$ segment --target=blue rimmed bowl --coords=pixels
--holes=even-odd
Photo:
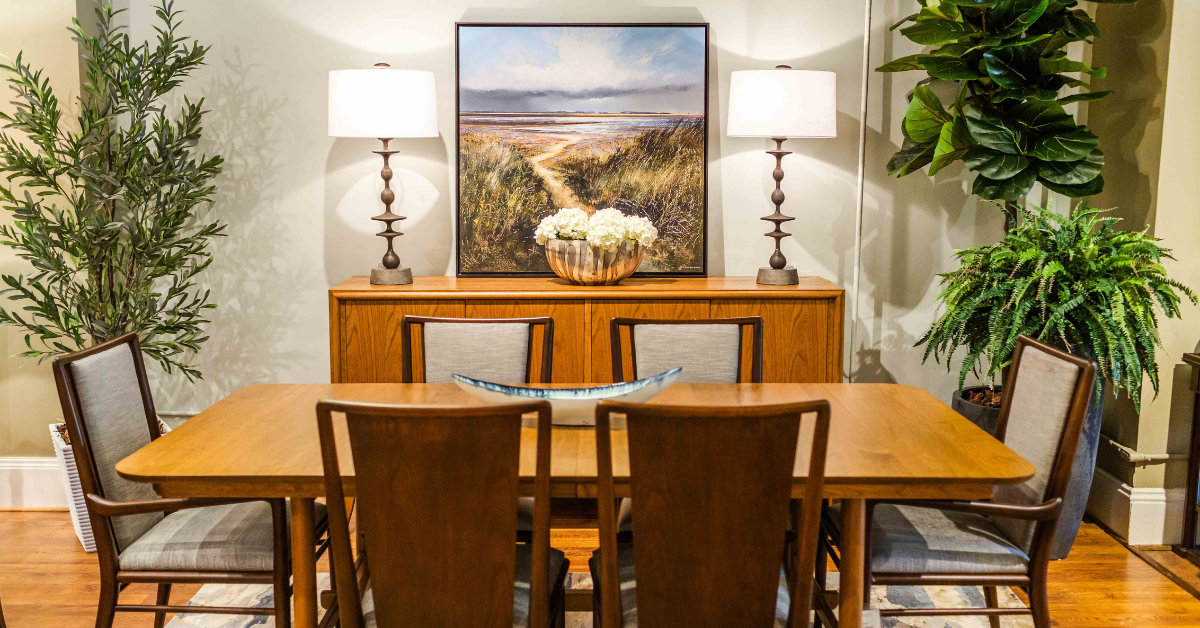
[[[499,404],[530,400],[548,400],[552,407],[554,425],[583,426],[594,425],[594,409],[600,400],[617,400],[638,403],[648,401],[673,383],[682,371],[680,366],[669,371],[650,377],[634,381],[593,387],[573,388],[540,388],[500,384],[478,380],[456,374],[452,377],[463,390],[487,404]]]

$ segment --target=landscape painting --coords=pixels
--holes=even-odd
[[[578,207],[590,213],[609,207],[650,219],[660,234],[637,270],[648,275],[703,275],[706,271],[706,202],[708,27],[704,24],[589,25],[510,24],[459,24],[457,31],[458,193],[458,274],[462,276],[551,274],[542,248],[533,235],[540,220],[561,208]]]

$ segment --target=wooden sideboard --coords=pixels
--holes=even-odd
[[[555,319],[553,381],[567,383],[611,383],[609,320],[614,317],[670,319],[724,318],[757,315],[764,319],[764,382],[841,382],[843,342],[844,289],[820,278],[802,277],[799,286],[759,286],[753,277],[725,277],[654,279],[627,279],[617,286],[575,286],[556,278],[461,278],[436,276],[415,278],[413,284],[402,286],[372,286],[366,277],[355,277],[329,290],[331,379],[333,383],[401,381],[401,319],[405,315],[475,318],[549,316]],[[748,337],[744,351],[750,350]],[[748,370],[750,360],[742,360]]]

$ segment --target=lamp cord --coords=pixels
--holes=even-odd
[[[870,70],[870,55],[873,0],[865,0],[863,55],[860,113],[860,137],[855,226],[855,242],[852,287],[853,302],[850,326],[850,343],[847,364],[847,380],[854,381],[854,357],[856,353],[859,322],[861,296],[860,287],[863,221],[865,193],[865,174],[867,133],[867,117]]]

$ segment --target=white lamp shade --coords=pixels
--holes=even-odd
[[[832,72],[783,69],[736,71],[731,73],[727,135],[737,137],[836,138],[836,74]]]
[[[328,135],[332,137],[407,138],[434,137],[439,136],[434,73],[426,71],[379,68],[330,71],[328,99]]]

